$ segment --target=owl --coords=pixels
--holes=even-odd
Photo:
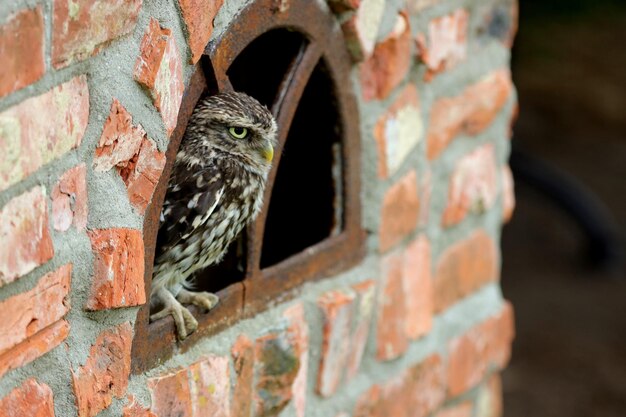
[[[215,294],[194,291],[194,272],[220,262],[230,244],[257,215],[262,207],[264,190],[273,157],[277,128],[275,120],[267,108],[245,93],[229,92],[203,98],[193,111],[176,157],[161,213],[150,300],[151,322],[172,314],[176,326],[178,338],[182,340],[197,328],[198,322],[183,304],[193,304],[209,311],[219,302]]]

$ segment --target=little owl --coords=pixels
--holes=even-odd
[[[198,322],[183,304],[193,304],[208,310],[217,304],[218,298],[215,294],[194,291],[193,277],[195,272],[221,261],[229,245],[256,216],[261,209],[265,184],[272,160],[277,127],[269,110],[247,94],[233,92],[219,94],[202,99],[193,112],[176,157],[161,214],[150,301],[151,321],[173,315],[179,339],[183,339],[197,328]]]

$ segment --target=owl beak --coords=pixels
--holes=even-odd
[[[268,163],[272,162],[274,154],[274,150],[271,144],[267,142],[266,147],[264,147],[261,151],[261,153],[263,157]]]

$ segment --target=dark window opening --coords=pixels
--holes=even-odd
[[[299,52],[305,48],[308,43],[302,34],[286,29],[276,29],[265,33],[248,45],[236,58],[228,70],[227,74],[235,91],[244,92],[258,100],[270,109],[279,90],[280,85],[289,67],[294,61]]]
[[[271,266],[341,231],[343,209],[342,205],[341,130],[333,83],[323,61],[320,61],[314,70],[300,101],[285,143],[272,192],[262,249],[261,268]]]

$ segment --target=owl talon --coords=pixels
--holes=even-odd
[[[211,310],[218,304],[219,300],[218,296],[212,293],[206,292],[193,292],[182,288],[176,297],[180,303],[188,304],[192,304],[204,309],[208,311]]]
[[[179,340],[183,340],[197,329],[198,325],[197,321],[185,306],[184,307],[167,289],[162,289],[158,294],[159,298],[163,305],[163,309],[150,316],[150,322],[155,321],[170,315],[173,317],[177,330],[177,335]]]

